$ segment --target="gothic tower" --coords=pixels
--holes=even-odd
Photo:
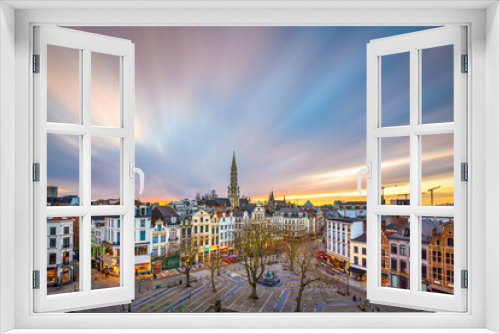
[[[235,151],[233,151],[233,158],[232,162],[231,171],[230,184],[228,188],[228,198],[231,204],[231,208],[239,207],[240,189],[238,185],[238,178],[237,167],[235,157]]]
[[[273,207],[275,206],[275,202],[273,190],[272,190],[269,196],[268,205],[269,207]]]

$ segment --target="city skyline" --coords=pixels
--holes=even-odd
[[[364,166],[366,151],[366,45],[370,40],[421,30],[428,27],[76,27],[72,28],[132,40],[136,45],[136,163],[146,174],[145,195],[136,197],[149,202],[161,202],[194,197],[196,193],[215,189],[220,196],[227,197],[232,151],[236,150],[241,194],[256,200],[266,199],[270,191],[274,191],[276,199],[286,195],[287,200],[323,204],[339,199],[365,199],[356,192],[356,172]],[[118,100],[117,79],[111,70],[115,63],[110,58],[93,56],[92,122],[102,118],[109,124],[117,124]],[[93,143],[93,179],[92,198],[117,198],[119,186],[119,145],[96,138]],[[68,138],[49,139],[49,158],[59,152],[69,159],[49,159],[49,181],[61,187],[60,195],[77,193],[78,154],[74,149],[79,142]],[[452,181],[449,169],[453,154],[448,137],[445,141],[431,140],[423,160],[427,169],[422,190],[441,185],[440,201],[452,203]],[[388,199],[395,192],[402,193],[407,186],[405,169],[410,163],[404,141],[392,142],[383,161],[383,170],[392,172],[386,182],[400,185],[400,189],[386,189]],[[49,115],[55,116],[48,121],[71,122],[64,116],[75,102],[68,97],[72,84],[68,78],[49,76]],[[432,122],[447,121],[454,95],[444,88],[443,80],[450,80],[445,74],[439,80],[431,81],[423,88],[436,94],[424,103],[435,104]],[[402,110],[408,99],[405,94],[404,78],[388,70],[387,77],[396,83],[386,89],[395,97],[393,103],[386,104],[391,126],[405,121],[405,116],[393,111]],[[61,74],[76,61],[69,53],[56,60]],[[404,59],[393,59],[390,64],[395,67],[404,65]]]

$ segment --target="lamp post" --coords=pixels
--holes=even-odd
[[[346,275],[347,290],[346,291],[347,295],[351,294],[350,293],[349,289],[350,287],[350,282],[348,270],[346,269],[347,265],[347,261],[344,261],[344,268]]]

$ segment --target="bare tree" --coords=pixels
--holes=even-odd
[[[257,294],[257,282],[262,277],[266,270],[266,266],[270,257],[273,253],[274,249],[272,246],[274,234],[271,227],[262,222],[253,222],[247,224],[239,231],[238,235],[235,239],[235,245],[239,252],[239,256],[246,271],[248,279],[248,282],[251,288],[250,300],[258,300],[259,298]]]
[[[191,287],[190,282],[190,277],[191,271],[195,263],[197,252],[198,254],[198,247],[197,243],[189,238],[182,241],[180,245],[180,260],[185,270],[186,280],[186,287]]]
[[[209,261],[205,262],[210,271],[211,276],[212,292],[216,292],[215,282],[214,278],[216,271],[219,272],[221,268],[221,262],[222,264],[221,258],[220,251],[218,250],[213,253],[213,257],[211,255]]]
[[[314,243],[308,237],[307,233],[303,231],[296,233],[293,237],[289,235],[289,239],[287,242],[288,247],[294,249],[285,253],[286,258],[285,263],[293,263],[293,268],[292,272],[298,277],[298,295],[297,295],[295,312],[302,312],[302,303],[304,291],[307,287],[320,288],[333,287],[338,283],[338,279],[336,279],[321,268],[321,266],[315,255],[317,250]]]
[[[285,256],[283,261],[287,268],[292,272],[296,271],[295,267],[298,260],[298,255],[299,249],[303,242],[303,238],[306,234],[302,231],[298,232],[284,231],[280,231],[280,235],[282,240],[282,248],[284,252]]]

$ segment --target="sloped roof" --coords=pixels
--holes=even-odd
[[[351,242],[366,243],[367,241],[367,235],[368,234],[364,233],[363,234],[356,238],[351,240]]]

